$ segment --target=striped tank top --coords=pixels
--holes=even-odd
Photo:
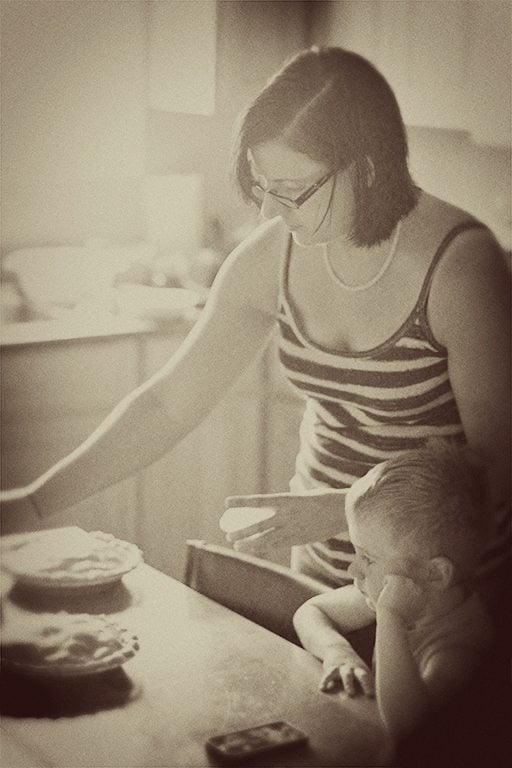
[[[308,340],[295,320],[287,294],[291,238],[283,261],[278,312],[279,335],[278,352],[281,365],[290,384],[305,398],[306,404],[300,430],[300,446],[289,490],[298,493],[317,488],[347,488],[376,464],[405,450],[418,447],[429,437],[443,437],[464,443],[465,437],[454,395],[449,380],[446,349],[435,340],[427,318],[427,302],[434,271],[449,243],[463,230],[484,225],[469,220],[454,227],[444,238],[433,257],[415,306],[406,321],[388,340],[368,352],[344,353],[326,351]],[[327,540],[293,548],[292,565],[334,587],[353,582],[346,571],[355,556],[347,531]]]

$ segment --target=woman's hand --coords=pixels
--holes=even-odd
[[[286,546],[324,540],[347,529],[344,509],[346,489],[326,490],[321,489],[300,494],[285,493],[227,497],[225,502],[226,510],[220,521],[220,526],[226,535],[227,540],[234,543],[234,549],[261,556]]]
[[[336,646],[327,649],[323,662],[324,673],[320,682],[320,690],[326,692],[334,691],[341,688],[350,698],[360,692],[369,697],[373,697],[375,694],[373,674],[366,664],[349,645],[340,648]]]

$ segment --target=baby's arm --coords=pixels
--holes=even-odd
[[[397,742],[405,735],[414,730],[427,714],[429,706],[428,689],[420,675],[419,670],[408,643],[406,625],[401,616],[384,606],[380,607],[377,603],[376,656],[376,682],[377,702],[380,714],[392,738]]]
[[[407,578],[394,575],[389,577],[377,603],[376,662],[376,694],[379,711],[390,735],[397,742],[417,728],[433,708],[462,686],[477,661],[475,652],[468,649],[449,647],[434,654],[421,674],[408,642],[407,628],[421,612],[425,599],[423,588]]]
[[[294,617],[294,625],[303,646],[323,662],[324,671],[319,688],[325,692],[341,686],[350,697],[356,694],[358,685],[366,695],[373,696],[374,690],[372,674],[365,662],[358,655],[343,635],[369,625],[374,621],[375,615],[368,607],[361,594],[353,584],[312,597],[298,609]]]

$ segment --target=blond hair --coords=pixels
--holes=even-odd
[[[406,542],[411,548],[411,554],[422,555],[426,558],[444,556],[451,560],[460,576],[464,578],[471,576],[478,564],[490,534],[491,516],[488,507],[487,475],[484,463],[470,448],[439,439],[431,439],[420,448],[406,451],[378,465],[353,485],[347,496],[347,511],[358,520],[378,519],[396,542]]]

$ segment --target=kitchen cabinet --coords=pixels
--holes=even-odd
[[[469,3],[467,11],[470,18],[471,37],[467,76],[468,90],[472,91],[470,118],[469,124],[474,140],[484,144],[510,146],[511,141],[512,99],[512,5],[508,2],[486,2],[478,1]]]
[[[216,3],[209,0],[195,0],[195,2],[149,2],[148,7],[148,39],[149,105],[151,109],[180,113],[211,115],[215,110],[215,97],[217,12]]]
[[[138,336],[123,335],[35,344],[22,344],[2,347],[2,411],[1,432],[2,488],[22,486],[32,481],[82,442],[122,397],[135,387],[138,379]],[[34,527],[52,527],[69,524],[70,520],[87,529],[102,528],[122,538],[134,541],[136,530],[136,478],[131,478],[69,509],[64,510],[43,521],[36,518],[28,522]]]
[[[511,86],[511,8],[509,2],[487,2],[459,0],[431,0],[427,1],[405,0],[348,0],[350,1],[321,4],[317,14],[317,42],[342,46],[360,53],[374,63],[394,88],[406,125],[469,131],[477,142],[498,145],[510,144]]]
[[[211,542],[223,543],[224,539],[217,523],[224,510],[224,501],[227,496],[265,491],[265,480],[263,476],[265,428],[265,355],[253,364],[206,419],[168,454],[143,472],[140,490],[143,512],[138,521],[138,539],[145,552],[150,554],[150,564],[180,579],[183,573],[185,552],[184,541],[188,538],[202,538]],[[158,332],[147,337],[144,348],[144,378],[150,376],[167,360],[176,348],[178,339],[167,334]]]

